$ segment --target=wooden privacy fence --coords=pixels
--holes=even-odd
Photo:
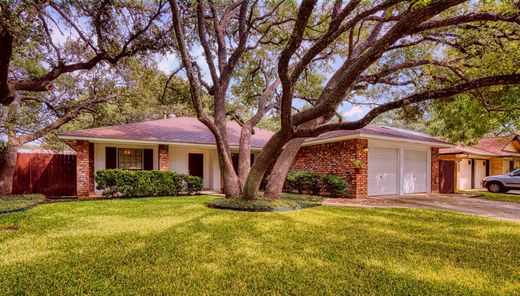
[[[30,153],[18,153],[15,174],[14,172],[12,194],[23,194],[38,193],[50,196],[76,196],[76,155],[60,154]]]

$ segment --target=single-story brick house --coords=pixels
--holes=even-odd
[[[336,174],[348,181],[350,185],[348,195],[352,197],[361,197],[381,195],[394,195],[438,191],[439,177],[439,147],[453,147],[453,145],[421,133],[386,127],[371,125],[361,129],[352,131],[337,131],[326,133],[306,141],[296,157],[292,170],[308,170],[323,174]],[[58,136],[76,150],[77,158],[77,193],[79,197],[99,193],[95,191],[94,176],[96,171],[107,168],[172,170],[182,173],[188,173],[202,177],[205,189],[221,190],[221,181],[214,137],[208,129],[195,118],[180,117],[107,127],[79,130],[63,133]],[[274,133],[256,127],[251,143],[252,147],[252,161]],[[231,122],[227,124],[231,150],[238,152],[240,129],[238,124]],[[352,162],[353,158],[360,160],[366,165],[356,173]]]
[[[461,190],[470,189],[481,189],[481,181],[485,176],[506,174],[520,167],[520,137],[517,135],[506,137],[491,137],[480,139],[476,145],[470,146],[464,146],[460,145],[456,147],[440,149],[440,159],[446,161],[454,161],[454,167],[455,189]]]

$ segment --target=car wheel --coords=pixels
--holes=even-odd
[[[496,182],[492,182],[494,183],[490,183],[487,187],[488,191],[494,193],[499,193],[503,191],[505,189],[503,189],[501,184]]]

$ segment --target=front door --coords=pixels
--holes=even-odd
[[[454,183],[455,175],[455,162],[453,161],[444,160],[440,160],[439,167],[440,167],[439,172],[440,170],[440,190],[439,188],[440,193],[454,193],[455,189]]]
[[[203,178],[204,173],[203,164],[203,154],[197,153],[189,153],[189,174],[193,176],[197,176],[201,178]]]

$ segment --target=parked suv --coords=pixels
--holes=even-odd
[[[482,187],[488,188],[488,191],[495,193],[500,193],[498,192],[504,193],[510,190],[516,189],[520,189],[520,168],[507,174],[501,175],[492,176],[484,177],[482,181]]]

